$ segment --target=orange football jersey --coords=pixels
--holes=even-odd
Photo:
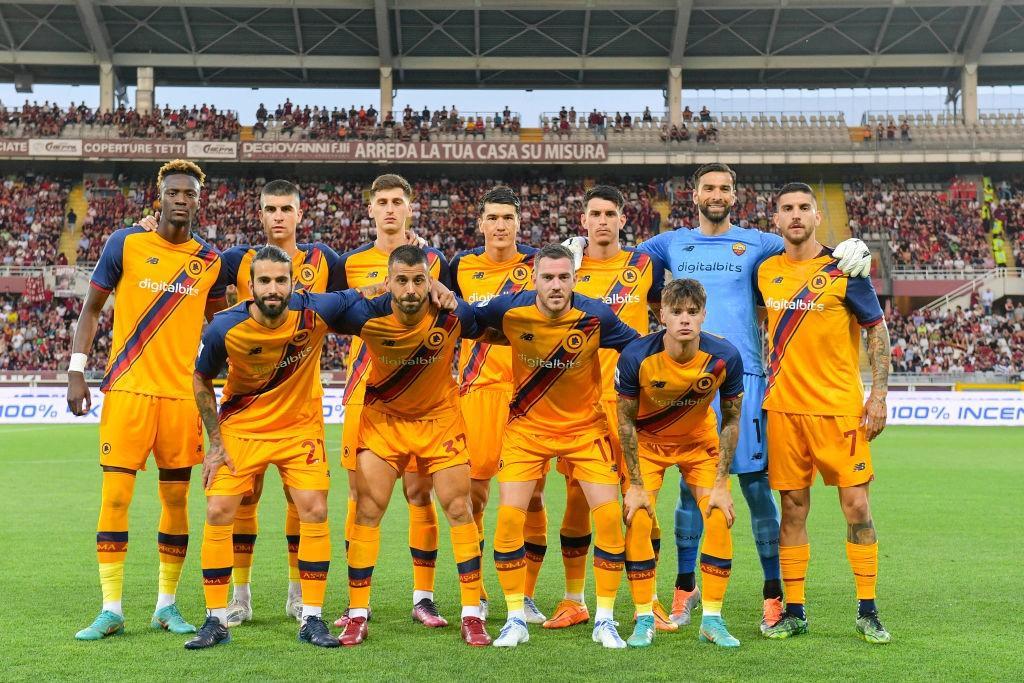
[[[697,354],[685,363],[678,363],[669,356],[664,347],[665,330],[635,340],[623,350],[617,364],[615,383],[617,392],[625,397],[639,399],[636,427],[639,441],[663,444],[681,444],[699,440],[709,432],[717,431],[717,418],[713,406],[716,393],[720,390],[723,398],[733,398],[743,393],[743,366],[739,351],[724,338],[701,332]]]
[[[585,256],[577,273],[576,291],[590,297],[598,299],[609,305],[619,318],[642,336],[649,332],[648,303],[660,303],[665,274],[663,265],[657,257],[627,247],[610,259],[596,259]],[[614,374],[619,355],[617,351],[603,348],[599,353],[603,379],[602,400],[615,401]]]
[[[481,327],[491,327],[502,331],[510,342],[512,353],[513,395],[510,403],[509,426],[530,434],[607,434],[608,428],[604,412],[600,405],[602,390],[601,366],[597,354],[599,348],[622,349],[639,334],[619,319],[607,304],[574,292],[570,308],[556,320],[547,319],[536,305],[537,291],[530,290],[511,295],[499,296],[472,308]]]
[[[225,290],[218,282],[221,265],[220,255],[214,248],[194,235],[186,243],[174,244],[137,225],[117,230],[109,237],[92,275],[91,286],[114,295],[113,340],[105,375],[101,387],[102,391],[118,390],[169,398],[192,398],[192,368],[203,325],[207,300],[222,298]]]
[[[797,414],[858,416],[862,414],[864,397],[860,371],[860,326],[869,327],[883,322],[883,314],[870,278],[849,278],[840,271],[830,249],[824,248],[818,257],[804,261],[794,261],[784,254],[769,257],[757,269],[757,282],[761,303],[767,310],[769,355],[768,370],[768,386],[763,406],[767,410]]]
[[[498,263],[491,260],[483,247],[461,252],[454,257],[451,263],[451,276],[454,293],[472,305],[485,303],[495,296],[516,293],[532,287],[532,273],[533,255],[538,249],[523,245],[517,245],[517,255],[508,261]],[[512,385],[511,348],[467,339],[461,345],[458,370],[461,394],[465,394],[474,389],[486,387],[511,390]]]
[[[338,289],[357,288],[376,284],[386,279],[389,254],[379,250],[372,241],[340,256],[342,273]],[[369,367],[369,356],[361,339],[353,337],[350,346],[346,384],[343,396],[343,404],[362,404],[366,381],[366,374]],[[431,248],[426,248],[431,277],[450,287],[448,263],[441,252]]]
[[[249,300],[216,314],[202,335],[203,344],[195,364],[195,372],[209,379],[216,378],[227,363],[228,371],[219,412],[222,433],[247,438],[280,438],[308,433],[315,428],[322,428],[322,385],[320,377],[320,359],[324,336],[330,331],[345,331],[343,313],[364,298],[354,290],[325,294],[311,294],[301,290],[291,295],[284,323],[272,330],[251,317]]]
[[[307,244],[297,244],[298,252],[292,257],[292,275],[294,288],[319,293],[344,289],[342,285],[344,277],[340,258],[334,250],[321,242]],[[238,291],[238,300],[243,301],[252,298],[251,283],[251,262],[260,248],[240,245],[222,252],[221,282],[225,285],[234,285]]]

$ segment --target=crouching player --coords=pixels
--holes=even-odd
[[[303,601],[299,639],[325,648],[339,645],[321,618],[331,551],[327,512],[328,468],[325,451],[322,412],[322,388],[319,377],[322,340],[343,310],[363,298],[356,290],[320,295],[293,291],[291,257],[277,246],[264,246],[251,261],[252,299],[217,314],[204,333],[193,381],[195,397],[211,443],[203,463],[203,484],[207,494],[207,516],[201,552],[201,564],[208,617],[195,638],[185,644],[186,649],[200,649],[231,641],[227,626],[228,587],[233,567],[232,533],[235,516],[243,497],[252,492],[255,481],[271,463],[276,465],[300,516],[298,561]],[[212,382],[227,363],[228,374],[218,415]]]
[[[700,331],[706,312],[706,293],[697,280],[681,279],[668,282],[662,293],[661,318],[667,329],[635,340],[622,351],[615,373],[618,398],[619,433],[630,484],[625,494],[623,511],[626,521],[626,569],[638,616],[635,630],[627,642],[630,647],[648,647],[653,641],[656,625],[651,611],[656,559],[650,536],[652,522],[651,513],[667,467],[677,466],[705,518],[704,538],[700,560],[703,589],[700,640],[726,647],[738,647],[741,643],[729,633],[720,614],[731,570],[733,549],[730,529],[735,517],[729,486],[729,471],[737,444],[743,387],[743,366],[738,350],[725,339]],[[712,401],[720,390],[723,426],[720,435]]]

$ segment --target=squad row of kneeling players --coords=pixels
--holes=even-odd
[[[113,233],[97,265],[74,341],[67,400],[73,412],[84,415],[92,403],[83,373],[103,304],[115,292],[114,343],[103,385],[100,460],[103,482],[97,540],[104,608],[76,638],[95,641],[124,631],[121,592],[134,476],[153,452],[160,472],[160,588],[152,626],[177,633],[196,633],[176,609],[175,594],[188,543],[187,496],[191,467],[201,462],[207,506],[201,561],[208,616],[186,648],[199,649],[230,641],[229,628],[252,618],[249,579],[264,470],[277,464],[285,486],[290,582],[286,611],[300,621],[299,639],[324,647],[360,645],[368,636],[371,582],[380,546],[379,525],[399,476],[410,506],[410,548],[414,567],[413,618],[430,627],[447,626],[432,598],[438,531],[431,490],[447,516],[460,584],[462,639],[470,645],[487,646],[487,595],[482,584],[483,512],[495,476],[500,497],[492,550],[508,616],[493,645],[512,647],[529,640],[528,622],[559,629],[591,620],[583,595],[586,558],[593,533],[596,592],[593,639],[608,648],[650,646],[657,630],[677,631],[701,605],[700,640],[728,648],[740,645],[721,616],[732,560],[730,472],[739,474],[765,576],[762,634],[779,639],[807,632],[803,585],[810,554],[804,522],[815,471],[838,489],[848,525],[847,552],[858,590],[857,632],[868,642],[889,642],[874,605],[878,549],[866,493],[873,474],[867,442],[884,429],[889,337],[867,273],[871,254],[855,239],[830,251],[813,237],[821,218],[812,189],[799,183],[781,188],[776,224],[784,238],[730,225],[736,175],[722,163],[702,167],[694,175],[700,226],[659,235],[636,249],[620,246],[622,195],[607,185],[588,190],[580,223],[588,237],[537,249],[518,244],[519,200],[509,188],[495,187],[481,199],[479,224],[485,246],[458,255],[449,266],[438,252],[414,246],[406,228],[411,187],[400,175],[382,175],[371,185],[369,210],[377,228],[377,240],[340,257],[323,244],[297,245],[294,231],[302,215],[298,190],[285,180],[268,183],[260,197],[267,247],[237,247],[221,255],[190,233],[205,176],[194,163],[176,159],[160,168],[161,219]],[[335,637],[321,616],[331,555],[327,510],[328,466],[323,430],[319,360],[323,337],[330,332],[353,334],[341,460],[350,474],[346,529],[349,601]],[[541,492],[552,459],[568,484],[561,535],[566,595],[547,620],[532,599],[548,536]],[[674,465],[684,474],[676,517],[679,571],[670,612],[662,607],[654,589],[661,532],[653,511],[665,470]],[[624,642],[613,618],[614,599],[625,569],[635,605],[635,629]],[[866,328],[874,384],[866,405],[859,382],[859,324]],[[758,304],[768,317],[768,379],[761,358]],[[221,312],[226,284],[236,285],[242,303]],[[660,316],[666,330],[646,337],[648,306]],[[228,373],[219,407],[212,381],[227,366]],[[782,537],[770,485],[782,496]],[[695,584],[695,564],[701,531],[701,590]],[[449,371],[460,345],[458,382]],[[203,424],[211,444],[204,457]]]

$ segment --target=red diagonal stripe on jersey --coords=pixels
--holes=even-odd
[[[365,344],[355,336],[353,335],[350,342],[362,344],[352,364],[343,394],[343,406],[348,404],[356,388],[363,379],[368,369],[370,360],[368,350]]]
[[[248,393],[234,395],[221,404],[219,412],[219,421],[223,422],[248,407],[262,395],[281,385],[297,372],[304,359],[291,363],[286,363],[283,367],[279,364],[291,355],[300,353],[306,345],[297,345],[289,343],[285,348],[278,360],[278,366],[272,376],[261,386]],[[304,314],[299,316],[296,324],[295,333],[304,330],[312,330],[312,325],[314,321],[312,309],[307,309]],[[316,355],[311,353],[307,358]]]
[[[423,343],[405,360],[409,362],[400,366],[378,384],[367,384],[365,405],[370,405],[379,401],[385,403],[392,402],[408,389],[425,370],[432,365],[433,361],[445,348],[445,342],[436,349],[431,349]],[[441,327],[449,336],[453,334],[459,322],[459,317],[447,311],[440,311],[431,328]]]
[[[646,416],[638,417],[637,422],[637,427],[649,433],[657,433],[666,429],[684,417],[698,406],[698,397],[713,393],[716,385],[712,384],[712,388],[705,392],[700,392],[692,385],[673,401],[674,405],[670,405]],[[702,368],[701,373],[709,373],[714,376],[716,384],[720,379],[726,368],[725,362],[722,358],[709,357]],[[686,403],[692,400],[692,404]]]
[[[781,316],[772,339],[772,351],[769,358],[768,369],[769,380],[765,395],[767,396],[774,384],[781,367],[781,361],[801,324],[805,319],[811,305],[819,299],[826,289],[818,293],[811,291],[808,283],[790,300],[794,302],[802,302],[807,305],[801,309],[788,309]],[[835,260],[821,271],[833,281],[843,275],[837,266]]]
[[[622,311],[626,304],[626,300],[640,285],[644,276],[649,269],[651,260],[649,255],[641,252],[634,252],[626,266],[636,267],[640,272],[636,281],[632,284],[625,284],[621,282],[619,278],[614,281],[605,296],[606,300],[610,302],[609,305],[617,315]],[[616,301],[615,298],[617,294],[621,300]]]
[[[464,395],[469,392],[474,382],[479,378],[486,361],[491,345],[483,342],[477,342],[473,344],[470,359],[464,367],[460,384],[460,395]],[[498,289],[495,295],[504,295],[518,293],[525,288],[526,283],[515,283],[511,278],[511,268],[508,274]],[[532,256],[523,259],[512,268],[528,263],[532,260]]]
[[[188,294],[182,292],[162,292],[146,310],[125,342],[121,351],[116,354],[102,382],[101,390],[106,391],[121,377],[128,372],[134,363],[141,355],[146,346],[154,337],[159,330]],[[188,275],[183,266],[170,285],[174,288],[187,288],[196,284],[198,280]]]
[[[509,421],[522,417],[544,396],[568,368],[569,363],[573,362],[581,352],[569,352],[560,342],[544,362],[554,364],[558,367],[537,367],[515,393],[510,404]],[[600,327],[600,321],[597,316],[584,315],[573,327],[574,330],[580,330],[588,341]],[[579,350],[584,349],[586,340]]]

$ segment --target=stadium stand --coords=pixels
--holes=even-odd
[[[172,109],[166,104],[163,109],[157,108],[150,114],[140,114],[133,109],[122,106],[113,111],[99,112],[82,104],[76,105],[73,101],[65,110],[55,103],[31,104],[27,101],[19,108],[7,109],[0,103],[0,137],[57,137],[90,139],[107,138],[144,138],[210,140],[238,140],[241,127],[235,112],[217,110],[215,106],[204,105]]]
[[[70,355],[71,345],[81,308],[81,300],[77,298],[53,298],[47,295],[42,301],[28,302],[24,296],[12,294],[0,294],[0,371],[29,369],[55,371],[66,366]],[[112,308],[108,308],[101,316],[92,355],[98,368],[106,365],[111,340],[112,320]]]
[[[0,182],[0,264],[12,266],[25,266],[57,263],[62,256],[58,251],[61,233],[65,223],[64,209],[70,185],[68,179],[30,175],[7,177]]]

